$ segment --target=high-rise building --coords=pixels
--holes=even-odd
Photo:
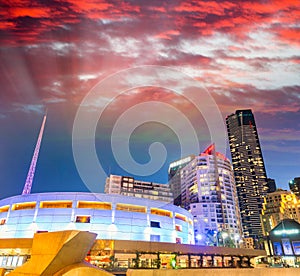
[[[239,201],[243,230],[244,236],[256,239],[262,236],[262,227],[260,219],[260,213],[263,201],[263,196],[265,196],[268,190],[266,172],[257,130],[255,120],[251,110],[238,110],[233,114],[229,115],[226,120],[229,142],[235,179]]]
[[[267,193],[272,193],[276,191],[276,184],[275,179],[269,178],[267,178],[267,189],[268,187]]]
[[[272,193],[268,193],[264,198],[263,208],[261,214],[261,218],[263,229],[264,236],[268,236],[271,230],[277,226],[283,219],[293,219],[300,223],[300,201],[295,195],[289,191],[278,190]]]
[[[300,198],[300,177],[295,177],[293,180],[289,181],[289,186],[291,191],[299,198]]]
[[[127,176],[111,175],[106,179],[105,193],[110,194],[118,194],[122,195],[149,199],[162,201],[167,202],[173,202],[173,195],[170,189],[169,184],[162,184],[156,183],[137,180],[132,177]]]
[[[230,238],[231,242],[237,243],[241,238],[242,233],[236,188],[232,167],[230,161],[223,154],[216,152],[214,143],[202,153],[187,164],[182,170],[182,189],[181,194],[182,203],[186,209],[189,209],[194,218],[195,243],[200,244],[210,244],[217,238],[216,242],[218,245],[219,233],[222,233],[223,241],[223,246],[226,238]]]
[[[195,155],[190,155],[186,157],[175,161],[171,163],[170,163],[168,171],[168,179],[171,190],[173,194],[174,200],[174,204],[178,206],[182,206],[181,195],[181,186],[182,170],[189,162],[195,158]]]

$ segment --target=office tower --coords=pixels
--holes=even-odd
[[[22,195],[30,194],[31,193],[32,185],[34,177],[35,171],[39,153],[40,148],[42,140],[47,115],[45,115],[43,119],[43,120],[39,134],[34,152],[30,166],[25,183],[24,187],[23,188]]]
[[[190,155],[186,157],[175,161],[171,163],[170,163],[168,171],[168,179],[171,190],[173,194],[174,200],[174,205],[181,206],[182,206],[181,197],[181,180],[182,168],[184,168],[189,162],[195,158],[195,155]]]
[[[289,181],[289,186],[291,191],[299,198],[300,198],[300,177],[295,177],[293,180]]]
[[[271,178],[267,178],[267,189],[268,187],[267,193],[272,193],[276,191],[276,184],[275,180]]]
[[[219,233],[222,233],[223,239],[227,238],[236,244],[241,239],[242,233],[236,188],[233,172],[230,161],[221,153],[215,151],[214,144],[207,148],[204,152],[197,156],[188,164],[182,169],[182,203],[186,209],[189,209],[194,218],[194,222],[195,240],[196,244],[218,244]],[[225,241],[222,241],[224,246]]]
[[[256,239],[262,236],[262,228],[260,219],[260,215],[263,199],[267,192],[267,178],[256,126],[253,114],[251,110],[238,110],[233,114],[229,115],[226,120],[229,142],[235,179],[239,201],[243,230],[244,236]]]
[[[110,175],[106,180],[105,193],[110,194],[118,194],[122,195],[149,199],[162,201],[167,202],[173,202],[173,195],[168,184],[162,184],[156,183],[137,180],[132,177],[115,175]]]
[[[261,218],[263,229],[264,236],[268,236],[270,231],[274,228],[284,219],[293,219],[300,222],[300,200],[296,197],[297,196],[289,191],[280,190],[276,190],[278,191],[272,193],[268,193],[264,198],[263,208],[261,214]]]

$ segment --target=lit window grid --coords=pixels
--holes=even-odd
[[[196,203],[200,208],[190,208],[192,214],[196,217],[195,228],[198,232],[205,231],[205,229],[213,229],[218,231],[220,223],[218,223],[215,208],[211,214],[211,212],[205,211],[203,205],[211,201],[213,197],[216,197],[216,185],[214,163],[214,158],[211,156],[198,156],[194,162],[192,162],[186,166],[182,175],[182,185],[187,191],[186,193],[182,193],[183,199],[189,202],[193,207],[195,201],[194,200],[193,191],[198,191],[198,195],[200,203]],[[241,236],[241,225],[239,217],[238,203],[236,188],[232,167],[229,160],[218,160],[218,171],[221,189],[225,218],[225,222],[223,222],[223,228],[228,230],[231,237],[237,234]],[[198,189],[194,188],[197,184]],[[185,188],[190,186],[190,189]],[[197,168],[195,165],[197,162]]]

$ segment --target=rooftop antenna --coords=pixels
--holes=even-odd
[[[36,165],[37,163],[39,152],[42,140],[43,134],[47,116],[47,110],[46,113],[44,116],[42,124],[40,130],[36,145],[33,156],[31,162],[29,170],[27,176],[23,190],[22,195],[26,195],[31,193],[31,190],[35,172]]]

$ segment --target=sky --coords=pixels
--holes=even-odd
[[[0,1],[0,175],[1,187],[0,198],[21,194],[43,117],[47,111],[47,120],[33,184],[32,192],[65,191],[86,191],[103,192],[106,173],[132,175],[138,179],[166,183],[169,163],[187,154],[198,154],[217,139],[217,149],[230,157],[224,124],[226,116],[238,109],[253,109],[268,177],[274,178],[279,188],[288,189],[288,181],[300,174],[300,1],[181,1],[177,0],[129,1],[64,0],[54,1],[19,0],[21,1]]]

